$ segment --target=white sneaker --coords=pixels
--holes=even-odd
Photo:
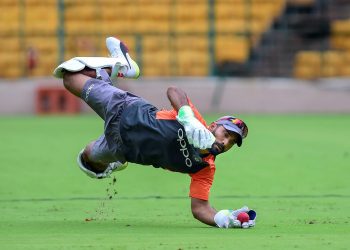
[[[108,177],[115,171],[119,171],[123,170],[127,167],[128,163],[129,162],[122,163],[118,161],[117,162],[109,163],[108,167],[102,172],[101,173],[97,173],[93,171],[86,166],[84,164],[82,160],[82,155],[84,151],[84,149],[80,151],[77,158],[77,162],[80,169],[90,177],[92,178],[101,179]]]
[[[121,61],[122,65],[126,65],[127,66],[122,66],[117,70],[113,70],[111,76],[112,78],[116,76],[121,77],[137,79],[140,75],[140,71],[138,66],[136,62],[132,60],[128,52],[129,52],[128,48],[127,47],[123,42],[118,39],[114,37],[109,37],[107,38],[106,39],[106,45],[111,57],[116,58],[120,58],[122,62]]]

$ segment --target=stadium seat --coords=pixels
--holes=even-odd
[[[220,35],[216,37],[215,41],[215,45],[216,61],[218,62],[231,61],[235,62],[244,63],[248,58],[249,54],[249,50],[250,50],[248,41],[246,37],[224,35]]]
[[[350,35],[344,34],[345,35],[335,34],[331,36],[330,41],[331,47],[335,49],[341,49],[350,50]]]
[[[76,6],[72,6],[65,8],[64,17],[65,15],[65,20],[70,21],[77,20],[82,22],[85,20],[92,20],[97,18],[95,17],[99,15],[98,8],[97,8],[93,5],[78,5]]]
[[[350,67],[348,66],[344,67],[341,67],[339,70],[339,76],[344,77],[350,77]]]
[[[195,2],[189,2],[186,1],[182,2],[178,2],[175,4],[175,8],[173,10],[175,19],[180,20],[185,20],[183,19],[190,20],[195,20],[200,19],[202,20],[207,19],[208,15],[208,6],[207,2],[201,1]]]
[[[300,51],[302,52],[298,52],[296,56],[296,64],[299,65],[308,65],[317,66],[321,65],[322,58],[321,57],[321,53],[317,51]]]
[[[174,75],[172,71],[173,69],[174,71],[174,67],[171,67],[170,58],[170,54],[166,55],[165,51],[164,53],[160,53],[152,55],[150,54],[144,54],[143,57],[142,63],[143,67],[141,70],[141,75],[146,76],[167,76]]]
[[[190,34],[197,33],[201,34],[205,32],[208,32],[209,28],[208,20],[206,19],[186,20],[184,20],[179,19],[174,22],[174,31],[180,33]]]
[[[135,30],[143,34],[148,33],[151,31],[153,33],[159,33],[157,34],[168,33],[170,30],[170,23],[168,22],[163,22],[158,20],[152,19],[144,19],[146,20],[140,19],[142,20],[136,20],[135,23]]]
[[[215,15],[217,20],[229,18],[244,18],[246,15],[246,9],[244,4],[242,3],[238,4],[234,4],[230,2],[216,2],[215,7]]]
[[[215,26],[216,24],[215,28],[217,32],[222,33],[234,32],[236,33],[243,32],[247,31],[248,27],[246,27],[246,21],[243,19],[237,18],[229,18],[227,19],[221,19],[216,21]]]
[[[22,68],[16,67],[7,67],[1,71],[0,74],[0,78],[18,78],[24,76],[24,70]]]
[[[329,50],[329,51],[320,52],[316,51],[302,51],[297,54],[295,62],[294,73],[295,77],[305,79],[312,79],[322,77],[328,77],[349,76],[350,71],[349,66],[350,58],[349,52]]]
[[[25,67],[23,66],[25,62],[25,55],[19,51],[4,51],[0,52],[0,66],[1,68],[0,73],[0,77],[9,78],[13,78],[20,77],[24,74],[25,70]],[[22,65],[22,67],[20,66],[18,65]]]
[[[331,27],[332,32],[330,41],[332,48],[337,49],[350,50],[350,19],[346,19],[342,20],[337,20],[332,22]]]
[[[20,62],[23,62],[24,58],[24,55],[19,51],[1,51],[0,54],[0,59],[1,57],[0,64],[1,67],[3,71],[4,66],[5,68],[10,65],[13,66],[18,66],[19,61]]]
[[[339,70],[340,76],[345,76],[349,77],[350,75],[350,51],[344,51],[343,54],[343,62],[340,67]]]
[[[157,51],[170,50],[170,43],[171,39],[167,36],[144,36],[142,40],[142,49],[146,52],[153,52]]]
[[[115,34],[120,35],[125,34],[129,34],[131,29],[132,30],[136,30],[133,32],[137,33],[138,32],[138,28],[133,28],[136,27],[136,23],[132,22],[125,22],[122,20],[103,20],[98,24],[93,24],[96,25],[89,33],[90,34],[107,34],[105,35]]]
[[[24,26],[24,30],[28,35],[32,35],[36,34],[41,35],[56,35],[58,23],[58,17],[57,6],[53,0],[42,2],[44,1],[31,0],[29,1],[25,1],[25,5],[23,6],[25,13],[23,20]]]
[[[350,34],[350,19],[346,19],[344,20],[337,20],[332,22],[331,25],[332,34],[339,34],[341,35]]]
[[[144,76],[151,76],[158,77],[171,76],[172,74],[170,68],[171,68],[170,65],[166,64],[161,67],[152,67],[148,65],[144,66],[142,72],[141,70],[141,75]]]
[[[10,36],[5,39],[0,39],[0,53],[3,52],[9,52],[14,51],[16,52],[20,50],[21,46],[21,42],[19,37],[17,36]],[[0,59],[1,61],[1,56]]]
[[[209,57],[208,53],[203,53],[199,51],[191,51],[189,50],[185,51],[181,51],[180,49],[179,53],[176,54],[176,58],[178,70],[178,74],[182,76],[193,76],[208,75],[209,71],[208,66],[209,68]]]
[[[162,37],[152,36],[150,37],[145,37],[143,40],[143,51],[142,58],[141,62],[143,66],[141,70],[143,76],[164,76],[172,74],[171,69],[171,64],[173,59],[170,48],[169,39],[168,37]]]
[[[187,50],[194,51],[192,50],[198,51],[202,53],[208,53],[209,45],[207,36],[200,36],[189,35],[185,36],[180,36],[176,37],[175,42],[175,46],[177,51],[182,51]]]
[[[296,78],[303,79],[315,79],[319,77],[320,77],[322,62],[322,57],[320,52],[316,51],[301,51],[297,53],[294,64],[294,75]]]
[[[323,65],[327,67],[328,65],[332,66],[339,67],[343,64],[345,60],[344,61],[344,56],[343,52],[339,51],[326,51],[322,53],[322,61]]]
[[[345,52],[343,51],[335,51],[329,50],[331,51],[327,51],[323,52],[322,76],[325,77],[347,76],[349,72],[348,67],[349,69],[349,64],[347,60],[347,56]]]
[[[320,70],[321,69],[310,66],[304,65],[296,65],[294,68],[294,77],[300,79],[311,80],[316,79],[320,77]]]
[[[10,5],[1,8],[6,8],[6,11],[2,11],[2,12],[0,16],[0,35],[8,36],[9,35],[17,35],[20,26],[19,23],[19,12],[20,14],[19,7],[16,5]]]
[[[171,15],[172,10],[170,5],[163,2],[159,2],[159,3],[152,2],[152,4],[144,5],[140,8],[141,10],[142,15],[140,15],[140,18],[144,20],[150,19],[157,20],[165,22],[168,22],[170,14]]]
[[[322,68],[321,72],[320,77],[326,78],[331,77],[338,77],[340,74],[340,68],[334,65],[323,65]]]
[[[343,51],[343,55],[344,63],[348,65],[350,65],[350,50],[348,51]]]
[[[105,55],[106,55],[106,52],[104,43],[105,37],[98,36],[94,35],[82,35],[80,36],[70,36],[65,40],[65,58],[67,58],[66,56],[70,56],[69,58],[73,56],[99,56],[101,55],[102,47]]]
[[[178,74],[182,76],[193,76],[208,75],[209,71],[208,66],[209,68],[209,49],[208,38],[205,36],[181,36],[176,39],[175,46],[175,51],[177,51],[175,55],[178,71]]]
[[[0,6],[8,8],[9,7],[14,7],[12,6],[18,7],[20,5],[20,1],[6,0],[1,0],[0,5]]]

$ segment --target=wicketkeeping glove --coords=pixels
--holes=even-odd
[[[254,227],[255,225],[256,213],[254,210],[250,210],[245,206],[240,209],[234,210],[221,210],[214,216],[214,220],[218,227],[223,228],[247,228]],[[249,221],[246,225],[244,222],[243,224],[238,220],[237,219],[238,214],[242,213],[240,212],[244,212],[248,213],[249,217]]]
[[[192,110],[189,105],[184,105],[179,109],[178,114],[176,118],[179,123],[184,127],[186,134],[188,140],[190,144],[197,148],[204,149],[211,148],[212,144],[215,142],[215,138],[213,134],[198,120],[196,119]]]

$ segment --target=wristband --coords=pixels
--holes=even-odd
[[[187,119],[186,118],[190,117],[194,117],[194,114],[190,106],[186,105],[182,106],[178,111],[178,117],[179,121],[183,122]]]
[[[221,210],[215,214],[214,219],[215,222],[218,227],[223,228],[228,228],[230,223],[230,217],[232,213],[232,210]]]

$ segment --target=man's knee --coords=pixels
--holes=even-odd
[[[91,161],[92,148],[95,141],[94,141],[90,143],[85,147],[85,148],[82,155],[85,161]]]
[[[82,156],[85,162],[86,162],[95,170],[99,171],[103,171],[107,168],[108,164],[108,162],[104,162],[94,159],[93,154],[93,146],[95,142],[94,140],[93,142],[92,142],[86,146],[82,154]]]
[[[65,88],[69,90],[69,89],[72,84],[72,79],[74,74],[77,74],[75,73],[70,72],[66,71],[65,71],[63,74],[63,83],[65,87]]]

